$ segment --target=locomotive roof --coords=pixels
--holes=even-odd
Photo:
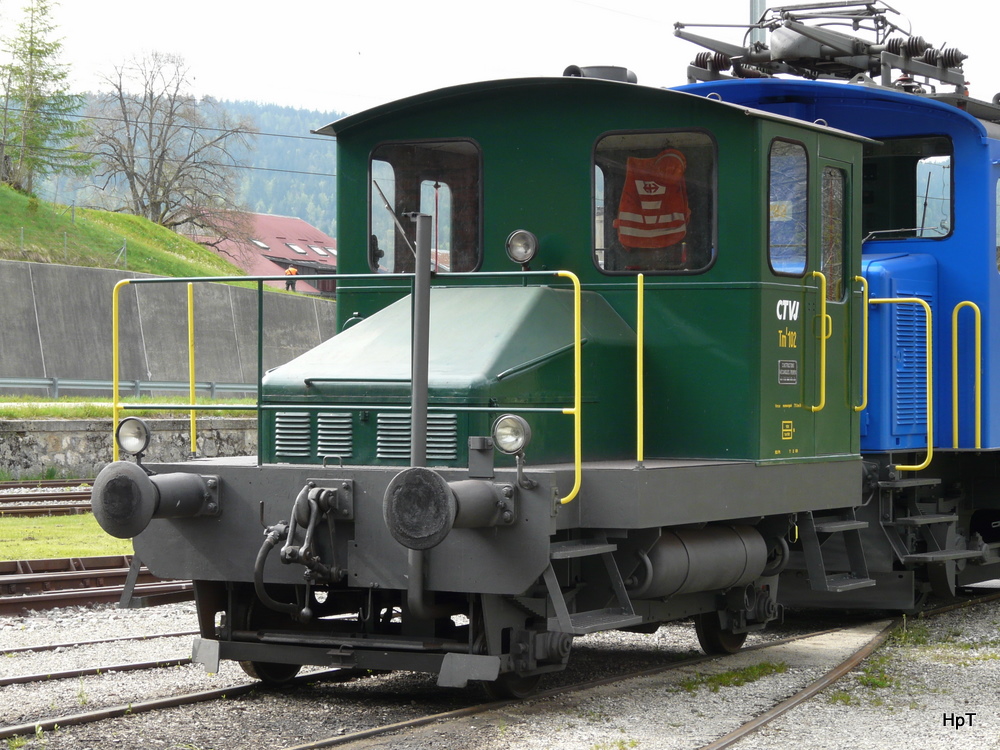
[[[318,135],[336,136],[357,128],[388,118],[396,117],[410,109],[422,108],[469,96],[513,90],[550,87],[555,88],[582,87],[580,96],[590,96],[609,87],[629,87],[645,94],[664,98],[693,97],[703,102],[712,102],[706,106],[726,107],[752,117],[791,124],[800,127],[835,134],[855,140],[864,141],[871,140],[857,134],[833,128],[821,123],[812,123],[781,115],[760,110],[741,104],[707,98],[675,89],[660,88],[600,79],[565,76],[510,79],[503,79],[452,86],[427,92],[391,102],[342,118],[312,132]]]
[[[957,122],[964,121],[979,134],[996,138],[1000,137],[1000,123],[993,120],[1000,110],[977,100],[955,94],[943,94],[934,96],[918,95],[870,83],[769,78],[765,79],[731,79],[689,84],[677,88],[681,92],[713,92],[723,99],[739,105],[761,100],[765,97],[794,96],[815,99],[862,100],[882,102],[902,107],[911,112],[921,109],[951,118]]]

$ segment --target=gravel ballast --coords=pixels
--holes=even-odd
[[[739,654],[734,660],[703,664],[564,695],[508,705],[488,713],[351,744],[355,747],[502,750],[509,748],[578,748],[589,750],[628,748],[700,748],[814,681],[881,625],[861,622],[845,637],[824,636]],[[1000,748],[1000,727],[996,705],[1000,687],[1000,604],[991,603],[925,620],[909,620],[906,630],[833,687],[738,743],[737,748],[949,748],[955,745]],[[27,748],[164,748],[218,750],[286,747],[480,702],[479,690],[440,690],[429,675],[394,673],[345,682],[307,683],[284,692],[268,690],[187,707],[126,716],[79,727],[63,727],[26,740]],[[239,666],[227,663],[213,676],[194,666],[0,687],[0,724],[7,725],[166,695],[230,686],[247,681]],[[192,630],[195,620],[193,604],[129,611],[110,607],[74,608],[0,619],[0,649],[119,636]],[[542,690],[564,680],[597,679],[623,666],[663,666],[697,648],[693,627],[688,622],[665,626],[652,636],[613,632],[578,639],[567,675],[547,677]],[[0,677],[106,664],[190,656],[190,636],[5,656],[0,662]],[[706,676],[760,663],[784,668],[747,684],[712,688]]]

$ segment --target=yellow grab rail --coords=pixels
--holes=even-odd
[[[187,290],[188,339],[189,361],[189,395],[190,403],[194,405],[196,398],[195,373],[195,334],[194,301],[194,284],[188,281]],[[196,439],[197,434],[196,427],[196,409],[191,409],[190,416],[191,454],[197,454]]]
[[[933,457],[933,353],[932,330],[932,312],[930,306],[925,300],[915,297],[904,297],[900,298],[873,298],[869,300],[869,304],[918,304],[923,308],[926,322],[926,379],[927,443],[927,454],[924,462],[918,465],[897,465],[895,470],[904,471],[920,471],[928,467]]]
[[[953,448],[959,448],[959,404],[958,381],[959,370],[958,361],[958,319],[960,310],[965,307],[973,308],[975,319],[975,385],[974,389],[975,407],[975,449],[981,449],[982,385],[981,381],[982,349],[982,325],[980,308],[974,303],[970,301],[963,301],[954,308],[952,318],[952,404],[953,426]]]
[[[113,289],[112,312],[112,331],[113,347],[112,366],[113,370],[112,377],[113,398],[112,409],[112,433],[113,461],[119,461],[119,447],[114,435],[119,423],[120,401],[119,389],[120,377],[119,341],[119,293],[121,288],[130,283],[131,279],[125,279],[118,282]]]
[[[644,459],[644,275],[640,272],[637,277],[637,340],[636,363],[637,389],[637,462],[642,463]]]
[[[574,361],[574,398],[572,408],[535,408],[526,410],[560,412],[574,417],[574,486],[566,496],[559,500],[564,505],[575,498],[582,486],[582,316],[581,285],[578,277],[570,271],[523,272],[465,272],[448,274],[450,278],[490,276],[494,277],[555,276],[570,279],[574,295],[574,322],[573,339]],[[179,283],[182,279],[158,278],[154,279],[123,279],[115,285],[112,298],[113,379],[112,430],[117,430],[120,412],[125,408],[119,397],[120,372],[119,291],[128,283]],[[193,314],[193,293],[189,281],[189,345],[191,376],[191,403],[186,405],[146,405],[131,408],[158,409],[190,409],[192,413],[192,453],[197,442],[194,432],[194,411],[198,409],[225,409],[224,405],[195,405]],[[264,276],[238,277],[202,277],[198,282],[214,282],[284,280],[283,276]],[[383,274],[332,274],[310,277],[317,279],[372,279],[385,280]],[[119,448],[116,440],[112,439],[113,460],[119,460]],[[399,278],[412,278],[412,274],[399,274]],[[488,407],[486,411],[499,411],[500,407]],[[258,327],[258,338],[262,335],[262,327]]]
[[[862,396],[861,403],[853,407],[855,412],[860,412],[866,409],[868,401],[868,366],[869,316],[868,312],[869,306],[869,287],[866,277],[858,275],[853,278],[862,284]]]
[[[832,334],[832,320],[827,313],[827,288],[825,275],[818,271],[812,271],[810,275],[820,279],[820,312],[821,330],[819,334],[820,344],[820,396],[818,405],[808,407],[812,413],[819,412],[825,408],[826,394],[826,382],[827,340]]]
[[[573,334],[574,360],[574,406],[569,409],[563,409],[563,413],[574,417],[574,485],[568,495],[560,499],[560,504],[566,504],[573,500],[579,492],[582,482],[582,431],[581,414],[582,392],[582,324],[581,286],[578,277],[570,271],[558,271],[555,275],[568,279],[572,282],[574,291],[574,330]]]

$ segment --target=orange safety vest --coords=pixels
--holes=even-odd
[[[668,149],[651,158],[628,157],[626,175],[617,217],[614,221],[621,245],[627,249],[647,249],[664,248],[678,243],[685,237],[690,216],[685,179],[686,159],[680,151]]]
[[[285,272],[285,275],[291,275],[289,276],[296,275],[298,274],[297,268],[293,267],[288,267]]]

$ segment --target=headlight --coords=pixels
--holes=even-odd
[[[538,239],[534,234],[526,230],[515,230],[508,238],[506,242],[506,251],[510,259],[515,262],[523,265],[531,261],[537,252],[538,246]]]
[[[497,449],[503,453],[512,455],[522,452],[530,442],[531,438],[530,426],[522,417],[515,415],[502,415],[494,423],[492,430],[493,441]]]
[[[131,455],[138,455],[145,451],[150,441],[150,430],[147,424],[138,418],[130,417],[121,421],[116,431],[116,440],[120,449]]]

